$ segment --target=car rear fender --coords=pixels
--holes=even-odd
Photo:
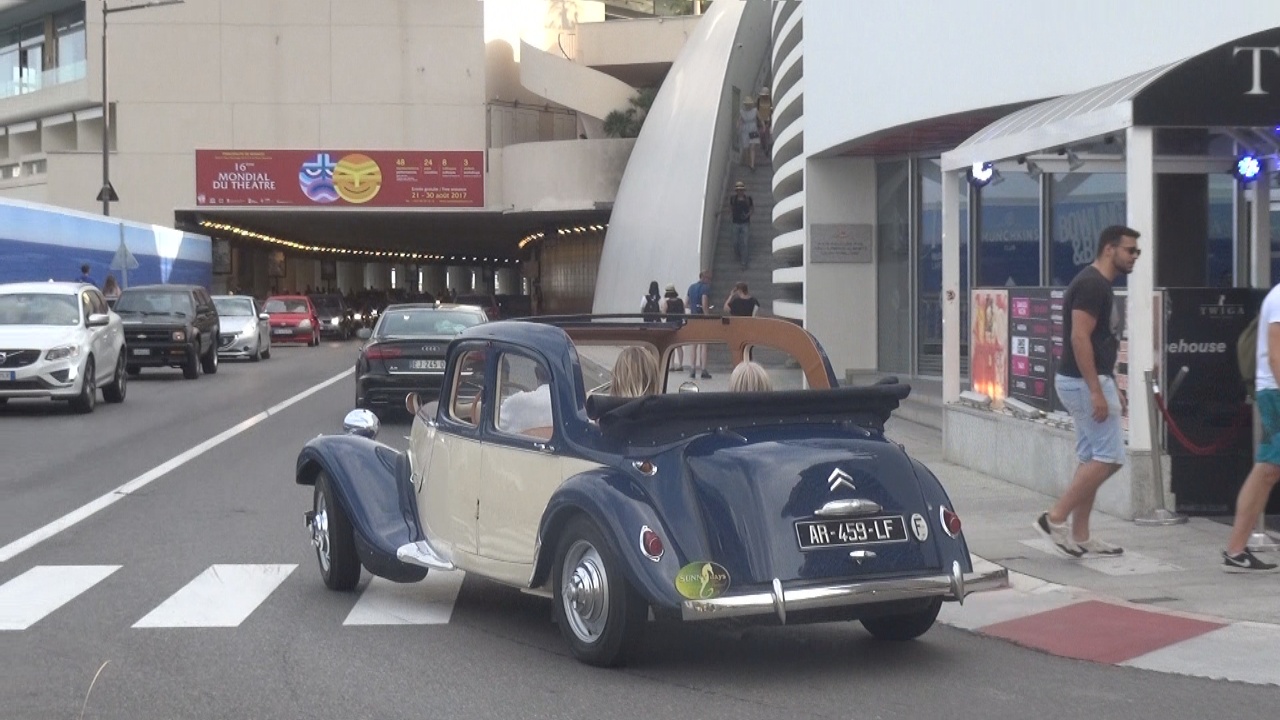
[[[550,499],[541,519],[530,587],[537,588],[555,581],[551,577],[557,547],[563,530],[573,516],[584,515],[594,521],[612,547],[615,556],[621,559],[626,579],[652,606],[673,609],[679,608],[681,599],[673,585],[680,566],[672,540],[644,488],[625,474],[604,467],[581,473],[565,481]],[[665,550],[655,562],[641,551],[640,538],[644,526],[654,530],[664,542]]]
[[[316,437],[304,446],[297,459],[296,482],[302,485],[314,485],[322,469],[332,481],[333,494],[352,522],[358,554],[362,564],[373,574],[398,582],[415,582],[425,577],[427,569],[404,563],[397,558],[398,547],[424,539],[410,478],[410,468],[407,456],[385,445],[358,436],[337,435]]]
[[[922,463],[912,457],[911,462],[921,490],[929,509],[928,516],[931,532],[937,540],[935,544],[943,567],[950,567],[953,561],[958,561],[964,573],[972,572],[972,562],[962,530],[958,536],[953,538],[944,531],[941,518],[941,507],[946,507],[959,514],[941,483],[933,473]]]

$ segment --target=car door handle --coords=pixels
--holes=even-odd
[[[548,453],[553,453],[555,450],[554,446],[548,443],[538,442],[534,442],[532,446],[537,450],[541,452]]]

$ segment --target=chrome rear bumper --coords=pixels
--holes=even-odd
[[[687,600],[682,603],[682,619],[687,620],[707,620],[775,613],[785,625],[788,612],[806,610],[844,607],[938,596],[961,602],[968,594],[1008,587],[1007,569],[1000,568],[982,572],[963,573],[958,562],[953,562],[951,573],[903,579],[881,580],[812,587],[785,589],[777,578],[773,580],[771,592],[726,596],[705,600]]]

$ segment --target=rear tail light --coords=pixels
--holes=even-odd
[[[401,357],[403,352],[398,348],[393,347],[371,346],[365,350],[367,359],[383,359]]]
[[[658,562],[662,556],[665,549],[661,539],[656,532],[647,526],[643,526],[640,535],[640,546],[643,554],[650,560],[654,562]]]
[[[940,510],[940,519],[943,528],[950,537],[955,538],[961,533],[962,525],[960,518],[951,510],[943,505]]]

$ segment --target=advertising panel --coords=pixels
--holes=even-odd
[[[1008,292],[1001,289],[975,289],[971,293],[973,323],[969,343],[971,376],[973,389],[990,397],[994,408],[1001,407],[1007,394],[1006,376],[1006,347],[1008,336]]]
[[[1009,289],[1010,319],[1009,363],[1009,395],[1046,412],[1062,409],[1053,387],[1053,377],[1062,352],[1063,333],[1062,304],[1063,288],[1052,288],[1029,287]]]
[[[234,150],[196,150],[196,198],[198,206],[257,206],[419,208],[484,207],[484,151]]]

